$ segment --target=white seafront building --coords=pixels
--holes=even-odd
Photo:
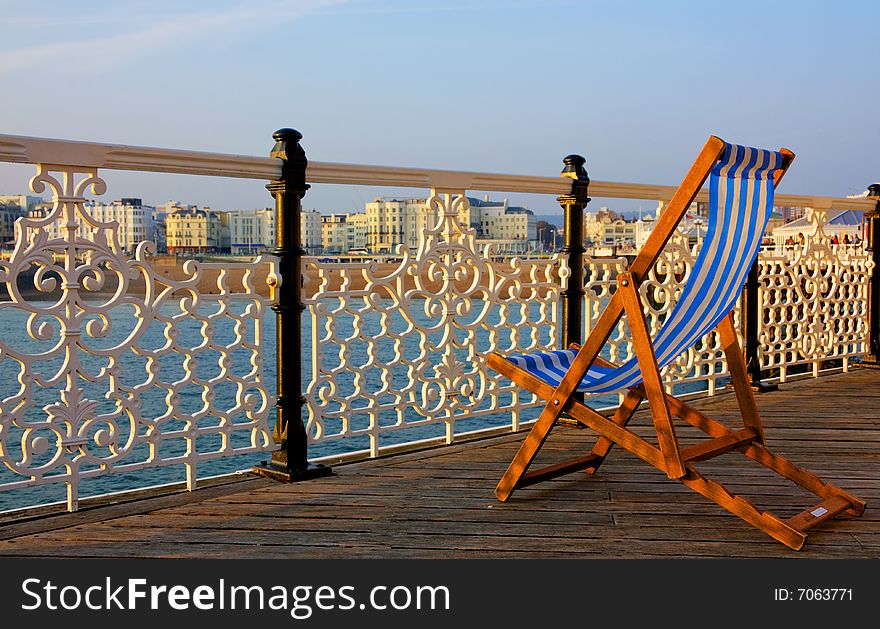
[[[381,254],[392,254],[399,244],[405,244],[412,249],[417,248],[420,235],[430,226],[426,199],[422,198],[377,198],[365,204],[366,235],[367,239],[366,248],[370,253]]]
[[[138,244],[145,240],[156,241],[156,207],[145,205],[141,198],[123,198],[106,204],[95,201],[88,201],[83,206],[84,211],[97,223],[108,223],[115,222],[118,226],[115,230],[124,251],[132,254]],[[51,211],[51,205],[44,203],[29,206],[27,215],[33,218],[41,218]],[[57,220],[46,226],[50,238],[61,238],[64,227],[62,220]],[[94,229],[87,221],[81,221],[77,231],[79,237],[89,240]]]
[[[276,240],[275,231],[275,211],[271,208],[259,208],[261,209],[237,210],[232,210],[225,213],[230,234],[230,251],[232,255],[256,255],[274,249]]]
[[[424,232],[435,225],[437,217],[428,205],[425,198],[378,198],[365,204],[366,248],[371,253],[384,254],[393,253],[398,245],[404,244],[412,250],[416,249]],[[511,206],[508,199],[490,201],[487,196],[482,199],[468,197],[469,207],[466,216],[460,216],[459,220],[476,231],[478,243],[493,243],[498,253],[523,253],[537,247],[536,219],[534,213],[525,207]]]
[[[320,253],[322,249],[322,217],[319,211],[313,209],[311,210],[303,210],[301,214],[301,244],[307,255],[316,255]]]
[[[536,218],[533,212],[525,207],[511,206],[506,198],[500,201],[492,201],[486,196],[482,200],[469,197],[470,213],[470,225],[476,229],[478,241],[494,244],[496,253],[525,253],[537,247],[537,235]]]
[[[342,255],[367,253],[368,216],[364,213],[332,213],[322,216],[322,252],[326,254],[335,254]]]
[[[129,253],[133,252],[137,245],[145,240],[156,241],[156,208],[143,203],[141,198],[123,198],[107,204],[95,203],[87,203],[85,209],[95,221],[106,222],[116,221],[119,226],[117,232],[124,250]]]

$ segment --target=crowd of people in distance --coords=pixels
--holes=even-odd
[[[841,239],[836,233],[830,237],[830,243],[832,246],[843,245],[858,245],[862,242],[858,234],[851,238],[850,235],[845,233]],[[805,241],[805,237],[803,233],[798,233],[796,238],[791,235],[782,243],[787,247],[792,247],[796,245],[802,245]]]

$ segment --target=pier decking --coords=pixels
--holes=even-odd
[[[880,447],[880,370],[858,369],[849,372],[788,383],[757,398],[773,450],[864,499],[869,505],[862,518],[838,518],[812,530],[804,549],[794,552],[618,448],[594,478],[578,473],[516,492],[507,504],[496,501],[492,490],[524,435],[511,435],[335,467],[333,477],[288,486],[248,475],[193,492],[138,498],[93,507],[84,502],[79,512],[0,521],[0,557],[360,558],[656,558],[745,557],[880,558]],[[759,506],[787,517],[811,505],[816,500],[793,485],[782,485],[764,469],[735,452],[698,466],[701,471],[743,492]],[[573,428],[555,431],[541,455],[547,463],[592,445],[592,432]],[[694,403],[724,420],[737,416],[735,397],[726,394]],[[640,410],[637,423],[648,429],[649,415]]]

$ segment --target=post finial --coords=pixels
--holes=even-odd
[[[304,152],[299,144],[303,136],[299,131],[291,128],[282,128],[277,130],[272,134],[275,144],[270,152],[270,156],[287,160],[294,156],[297,152],[302,153],[304,158]]]
[[[277,140],[285,139],[286,140],[292,139],[297,142],[302,139],[303,136],[298,130],[290,128],[283,128],[276,130],[273,134],[273,138]]]
[[[584,167],[586,160],[582,155],[572,154],[563,158],[564,167],[561,174],[568,177],[589,183],[589,179],[588,174]]]
[[[275,142],[269,156],[283,160],[281,178],[290,189],[307,189],[305,173],[306,175],[307,160],[305,152],[299,142],[304,136],[298,131],[291,128],[282,128],[275,131],[272,135]]]
[[[570,193],[561,196],[557,200],[564,205],[567,203],[575,203],[581,205],[582,210],[590,200],[588,193],[590,181],[588,174],[584,167],[586,160],[583,156],[576,154],[572,154],[563,158],[564,167],[561,173],[561,177],[566,177],[572,179]]]

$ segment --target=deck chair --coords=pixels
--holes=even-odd
[[[842,512],[860,516],[866,503],[769,451],[731,314],[749,269],[755,261],[773,205],[774,189],[795,157],[789,150],[769,151],[729,144],[712,135],[707,142],[641,250],[626,272],[619,274],[614,295],[583,345],[555,351],[505,357],[492,352],[486,360],[490,367],[548,402],[495,489],[496,497],[505,502],[516,489],[579,470],[595,474],[615,443],[793,549],[802,548],[808,529]],[[744,427],[732,429],[665,392],[659,371],[712,329],[717,329],[725,354]],[[710,197],[707,233],[691,274],[676,303],[653,339],[649,336],[638,289],[708,176]],[[735,450],[820,497],[819,503],[785,520],[763,510],[698,472],[695,464]],[[590,454],[529,472],[533,460],[562,415],[600,433]],[[599,355],[621,317],[625,317],[632,337],[634,358],[615,366]],[[658,445],[653,445],[626,426],[644,399],[648,400]],[[626,391],[620,406],[609,418],[583,404],[583,394]],[[705,432],[709,438],[696,445],[681,447],[672,420],[673,416]]]

